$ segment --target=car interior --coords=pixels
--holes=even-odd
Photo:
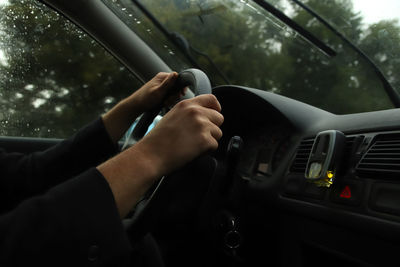
[[[220,102],[225,120],[222,126],[223,135],[217,151],[203,156],[167,177],[145,198],[143,208],[126,220],[127,231],[145,265],[154,266],[374,266],[399,266],[398,253],[400,246],[400,112],[397,108],[348,114],[335,114],[298,100],[258,88],[241,85],[222,84],[213,87],[212,92]],[[175,68],[167,63],[102,1],[94,0],[79,1],[43,0],[42,2],[75,24],[103,47],[141,81],[145,82],[160,72],[171,72]],[[10,151],[30,152],[45,149],[61,141],[61,138],[25,137],[2,136],[0,146]]]

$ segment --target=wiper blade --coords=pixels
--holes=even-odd
[[[176,44],[187,56],[188,57],[192,58],[193,62],[196,64],[197,68],[199,68],[197,60],[194,59],[191,54],[190,51],[192,51],[197,54],[204,57],[215,70],[222,78],[226,84],[231,84],[229,80],[226,76],[218,67],[210,57],[206,53],[202,52],[199,50],[194,48],[187,40],[184,36],[180,34],[175,32],[170,32],[172,33],[169,33],[171,38],[173,39]]]
[[[202,70],[206,73],[208,72],[202,68],[199,64],[197,60],[193,57],[190,51],[192,51],[206,58],[210,64],[224,81],[226,84],[230,84],[228,79],[213,61],[208,55],[192,47],[185,37],[178,33],[173,32],[169,32],[167,28],[143,5],[137,0],[131,0],[145,15],[176,47],[180,49],[180,50],[194,67]],[[212,81],[209,74],[208,76],[212,84],[214,83]]]
[[[342,34],[333,26],[327,21],[308,6],[298,0],[291,0],[306,11],[312,16],[329,29],[345,43],[348,45],[365,60],[371,66],[382,83],[385,91],[395,107],[398,108],[400,107],[400,96],[398,92],[394,89],[385,76],[379,68],[365,53]]]
[[[328,56],[333,57],[337,54],[335,50],[334,50],[319,39],[316,37],[310,32],[287,16],[281,11],[275,7],[264,0],[253,0],[253,1],[280,20],[298,33],[304,38],[313,44],[317,47]]]

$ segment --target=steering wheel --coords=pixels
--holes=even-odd
[[[170,96],[183,88],[187,86],[191,86],[194,92],[195,96],[203,94],[211,94],[211,85],[209,80],[207,76],[203,71],[196,69],[192,68],[183,71],[179,73],[174,89],[170,90],[164,98],[164,100]],[[163,101],[159,105],[151,110],[144,113],[138,122],[136,126],[131,134],[128,139],[129,141],[125,143],[127,143],[131,140],[136,141],[140,140],[147,132],[148,128],[155,118],[160,112],[163,106]]]
[[[190,168],[190,173],[192,172],[192,168],[196,168],[196,166],[211,166],[211,170],[216,165],[215,160],[210,157],[202,157],[193,161],[183,168],[171,174],[167,177],[163,177],[146,195],[137,205],[131,218],[124,220],[126,230],[131,240],[140,240],[145,234],[149,232],[156,220],[157,213],[164,205],[165,200],[171,192],[174,192],[174,184],[180,183],[176,180],[191,180],[189,179],[180,179],[180,177],[187,176]],[[211,84],[206,74],[200,70],[196,69],[188,69],[179,73],[174,89],[165,98],[187,86],[191,86],[192,89],[195,95],[207,94],[211,94]],[[144,136],[149,126],[161,110],[162,108],[162,104],[157,107],[143,114],[129,138],[138,141]],[[208,170],[202,170],[197,173],[203,172]]]

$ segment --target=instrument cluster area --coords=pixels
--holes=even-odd
[[[244,145],[238,168],[238,172],[241,177],[245,179],[264,179],[273,175],[281,164],[283,159],[288,153],[290,149],[290,135],[291,129],[285,124],[278,125],[267,125],[256,129],[244,137]]]
[[[238,136],[243,140],[243,144],[238,163],[236,167],[237,172],[244,180],[264,180],[274,175],[279,168],[284,167],[282,163],[293,150],[296,131],[294,126],[281,111],[277,109],[269,103],[255,94],[237,87],[226,86],[218,88],[215,92],[222,106],[222,112],[225,118],[222,129],[224,135],[220,143],[220,153],[223,158],[230,139],[234,136]]]

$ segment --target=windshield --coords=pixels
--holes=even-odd
[[[199,67],[207,73],[214,85],[233,84],[252,87],[290,97],[337,114],[345,114],[394,108],[375,70],[367,60],[308,12],[293,1],[285,0],[272,0],[266,1],[290,18],[334,51],[334,55],[329,55],[279,19],[252,1],[238,0],[137,0],[153,16],[153,20],[131,0],[103,0],[124,22],[139,34],[171,67],[178,71],[190,66]],[[374,17],[363,12],[362,7],[373,7],[373,1],[347,0],[310,0],[301,1],[327,20],[342,34],[358,47],[379,67],[390,83],[396,90],[400,89],[399,77],[396,71],[399,63],[400,43],[400,26],[393,13],[380,12],[380,17]],[[381,9],[399,9],[395,1],[383,0],[378,3]],[[155,24],[154,20],[161,24],[162,29]],[[185,46],[179,45],[177,38]]]

